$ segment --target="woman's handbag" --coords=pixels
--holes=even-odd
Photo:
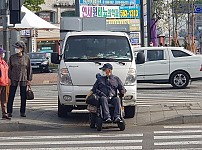
[[[27,100],[33,100],[34,99],[34,95],[33,91],[32,91],[30,86],[29,85],[26,93],[27,97]]]

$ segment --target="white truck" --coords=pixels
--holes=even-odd
[[[52,63],[59,64],[58,81],[58,117],[66,117],[68,112],[70,112],[74,109],[86,109],[87,106],[85,102],[85,98],[92,88],[92,87],[96,80],[96,74],[100,72],[99,68],[104,65],[102,64],[108,63],[112,64],[113,68],[113,74],[117,76],[121,79],[124,84],[127,91],[124,97],[123,103],[125,112],[125,117],[129,118],[134,117],[135,113],[135,108],[137,96],[137,88],[136,67],[136,63],[144,63],[144,55],[140,52],[136,59],[129,40],[128,34],[121,32],[100,31],[93,29],[93,31],[69,31],[68,18],[66,23],[63,19],[64,26],[61,28],[66,32],[60,56],[58,53],[52,53],[51,59]]]
[[[145,63],[143,64],[138,64],[137,67],[137,79],[139,83],[166,83],[170,84],[175,88],[186,88],[189,82],[190,81],[194,81],[201,80],[202,78],[202,56],[200,55],[196,55],[193,53],[187,50],[182,47],[143,47],[141,48],[136,48],[135,47],[134,52],[141,52],[145,54]]]

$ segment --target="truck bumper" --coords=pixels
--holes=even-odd
[[[60,101],[61,104],[66,105],[71,105],[76,107],[77,106],[82,106],[86,105],[85,100],[86,97],[89,93],[92,88],[92,86],[70,86],[58,85],[58,93]],[[137,92],[136,86],[125,86],[125,87],[127,91],[123,100],[123,106],[134,106],[136,103],[137,95],[136,90]]]

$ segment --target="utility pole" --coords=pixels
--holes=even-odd
[[[151,8],[152,0],[147,0],[147,39],[148,39],[147,44],[149,47],[149,45],[151,41]]]
[[[191,44],[190,37],[190,0],[188,0],[188,10],[189,8],[188,13],[188,42],[187,49],[190,50],[191,50],[191,47],[190,42]]]
[[[8,0],[3,0],[3,47],[6,51],[6,55],[5,60],[8,61],[9,57],[9,45],[8,30]]]
[[[168,9],[168,24],[169,38],[169,47],[171,44],[171,33],[170,20],[170,9]],[[167,0],[167,6],[169,6],[169,0]]]
[[[173,27],[171,28],[173,28],[172,32],[173,30],[172,37],[172,42],[173,40],[172,44],[174,42],[174,44],[175,44],[174,40],[175,41],[174,37],[175,39],[175,20],[174,22],[175,17],[174,13],[177,13],[175,12],[174,11],[174,1],[172,0],[172,19]],[[176,6],[175,5],[175,7],[176,7]],[[172,46],[173,46],[174,45],[172,45]]]
[[[192,44],[191,48],[192,52],[196,53],[195,52],[195,42],[194,38],[195,24],[195,19],[194,8],[194,4],[195,0],[192,0]]]
[[[144,3],[142,0],[140,1],[140,5],[141,9],[140,7],[140,13],[141,17],[140,21],[141,35],[141,46],[144,47],[145,46],[144,39],[144,10],[143,12],[144,7]]]

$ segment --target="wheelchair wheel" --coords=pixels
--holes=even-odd
[[[96,114],[95,113],[91,113],[90,112],[89,117],[90,128],[96,128]]]
[[[122,117],[122,121],[117,123],[118,127],[120,130],[120,131],[124,131],[125,129],[125,122],[123,118]]]
[[[102,129],[102,125],[103,121],[102,118],[98,117],[97,117],[96,121],[96,125],[97,131],[101,131]]]

